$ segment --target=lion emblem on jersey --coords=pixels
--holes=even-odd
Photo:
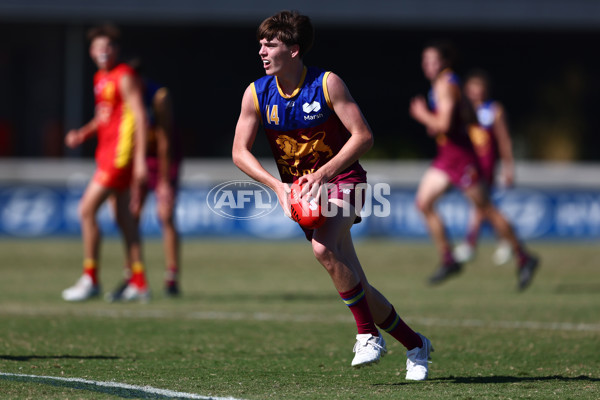
[[[296,167],[298,166],[301,160],[309,156],[311,157],[309,162],[314,163],[319,160],[322,156],[329,157],[333,157],[333,152],[329,146],[324,143],[324,139],[327,134],[323,131],[316,133],[312,138],[302,135],[299,136],[307,142],[300,142],[293,138],[287,135],[280,135],[276,140],[277,146],[282,150],[283,154],[278,161],[278,163]]]

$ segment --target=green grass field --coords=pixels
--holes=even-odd
[[[308,242],[246,242],[189,240],[183,244],[183,298],[166,299],[161,292],[163,272],[160,242],[146,242],[145,253],[154,297],[150,304],[109,304],[100,299],[73,305],[61,301],[60,292],[76,280],[80,272],[81,246],[79,240],[1,240],[0,245],[0,374],[0,399],[94,399],[137,398],[170,399],[175,397],[133,389],[106,387],[95,384],[10,376],[6,373],[83,379],[152,387],[207,396],[258,399],[600,399],[600,254],[597,245],[534,243],[532,247],[544,260],[532,286],[525,293],[517,293],[514,266],[491,267],[491,244],[483,244],[476,261],[468,265],[462,275],[434,289],[424,285],[436,262],[432,244],[372,240],[357,242],[357,250],[372,284],[385,294],[408,323],[431,339],[435,349],[428,382],[404,381],[405,349],[387,335],[389,353],[377,366],[355,370],[350,367],[355,330],[351,314],[338,297],[327,275],[313,258]],[[105,289],[111,289],[121,278],[122,246],[111,239],[104,243],[101,276]]]

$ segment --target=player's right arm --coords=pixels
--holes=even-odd
[[[78,129],[73,129],[68,132],[65,138],[65,144],[70,148],[74,148],[80,145],[91,137],[95,135],[97,131],[97,125],[96,118],[93,118],[92,120],[80,128]]]
[[[270,174],[260,163],[256,157],[252,154],[251,150],[257,134],[260,123],[260,118],[256,111],[253,98],[252,87],[248,86],[243,96],[240,115],[236,127],[232,150],[232,158],[235,165],[242,171],[255,180],[264,184],[271,188],[277,195],[280,203],[286,215],[290,217],[289,201],[288,196],[290,191],[289,186]]]

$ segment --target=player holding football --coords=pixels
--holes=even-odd
[[[489,192],[494,185],[496,169],[499,157],[502,161],[500,178],[504,187],[512,187],[514,180],[514,160],[512,150],[512,144],[508,129],[503,106],[498,102],[489,99],[489,93],[490,81],[487,73],[482,70],[473,70],[466,77],[463,91],[467,99],[476,111],[477,123],[469,125],[469,134],[475,150],[483,182],[484,188]],[[458,262],[467,262],[473,258],[484,217],[475,209],[471,217],[467,235],[463,243],[459,244],[454,250],[454,255]],[[509,261],[512,251],[509,244],[502,239],[492,257],[497,266]]]
[[[425,76],[431,83],[432,88],[429,94],[429,107],[423,96],[412,99],[409,112],[412,117],[425,126],[428,134],[436,139],[438,154],[422,179],[417,192],[416,201],[417,206],[424,216],[427,225],[442,259],[440,267],[429,280],[431,284],[436,284],[461,271],[462,265],[454,259],[451,246],[443,222],[435,208],[436,201],[453,185],[460,189],[480,214],[490,222],[500,237],[508,241],[517,257],[518,277],[518,288],[523,291],[530,283],[538,264],[538,259],[528,253],[517,239],[511,226],[492,203],[482,184],[476,155],[467,130],[469,123],[475,121],[475,116],[471,106],[461,95],[457,76],[451,69],[451,49],[447,43],[434,43],[424,48],[422,55],[422,68]]]
[[[141,211],[150,190],[156,193],[157,213],[161,226],[165,256],[166,271],[165,280],[165,294],[169,297],[174,297],[180,294],[178,282],[179,272],[179,235],[175,223],[175,211],[176,199],[182,155],[180,144],[173,123],[172,101],[168,88],[160,85],[146,78],[141,78],[141,85],[144,95],[144,104],[146,108],[148,117],[148,135],[146,161],[148,172],[148,180],[140,189],[140,208],[134,212],[134,218],[139,226]],[[123,295],[128,285],[131,272],[128,265],[125,281],[116,290],[107,294],[106,299],[111,302],[123,300]],[[136,73],[141,74],[142,65],[138,58],[129,63],[135,69]]]
[[[147,300],[149,293],[144,271],[140,237],[137,225],[134,220],[132,211],[137,212],[140,207],[139,189],[147,180],[147,170],[145,158],[147,130],[142,91],[135,73],[128,65],[117,63],[119,33],[116,28],[108,25],[91,29],[87,35],[90,42],[90,55],[98,69],[94,79],[94,89],[96,106],[94,118],[90,122],[79,129],[69,131],[64,141],[68,147],[74,148],[96,134],[98,139],[98,143],[95,156],[97,168],[81,199],[80,212],[84,249],[83,274],[76,284],[62,292],[63,299],[67,301],[81,301],[98,295],[100,291],[98,272],[99,249],[101,236],[96,217],[99,208],[110,196],[114,196],[116,203],[116,219],[125,241],[127,265],[131,266],[132,274],[123,296],[127,300]],[[129,195],[133,180],[133,194]]]
[[[336,74],[317,68],[304,66],[302,57],[312,46],[314,34],[310,19],[295,12],[283,11],[263,21],[256,32],[260,47],[259,53],[266,75],[249,85],[243,96],[240,115],[236,129],[232,153],[234,162],[243,172],[274,190],[285,213],[290,216],[289,184],[296,182],[316,194],[324,184],[335,184],[336,188],[328,191],[329,203],[338,208],[338,212],[313,231],[304,231],[311,242],[314,254],[329,274],[338,293],[354,315],[358,331],[352,366],[359,367],[377,362],[387,352],[385,341],[376,326],[389,333],[407,348],[407,380],[425,380],[428,375],[428,360],[432,349],[430,341],[407,326],[384,296],[369,284],[354,249],[350,229],[357,219],[359,210],[352,203],[356,193],[351,193],[357,184],[366,183],[366,173],[357,161],[369,149],[374,141],[371,130],[344,83]],[[251,152],[258,130],[263,125],[280,173],[281,181],[268,173]]]

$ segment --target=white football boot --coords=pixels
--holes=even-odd
[[[380,358],[384,356],[387,352],[386,344],[384,339],[381,335],[377,337],[370,334],[357,334],[356,337],[357,341],[355,344],[353,351],[355,356],[351,364],[354,368],[359,368],[363,366],[379,362]]]
[[[136,284],[130,282],[127,286],[123,291],[120,299],[124,301],[139,301],[145,303],[150,301],[150,291],[148,287],[141,287]]]
[[[422,338],[423,346],[419,348],[415,348],[411,350],[407,351],[406,374],[406,380],[422,381],[427,379],[428,375],[428,365],[430,357],[430,352],[434,351],[433,347],[429,339],[419,333],[416,333]]]
[[[76,283],[76,284],[62,291],[62,298],[66,301],[70,301],[74,302],[79,301],[83,301],[99,295],[100,293],[100,289],[99,285],[93,283],[92,278],[87,274],[83,274]]]
[[[507,263],[512,259],[513,255],[512,249],[510,243],[504,240],[499,241],[496,249],[492,255],[492,260],[496,266],[501,266]]]
[[[453,257],[456,262],[461,263],[466,263],[473,260],[475,254],[475,250],[473,246],[466,242],[462,242],[456,246],[453,250]]]

